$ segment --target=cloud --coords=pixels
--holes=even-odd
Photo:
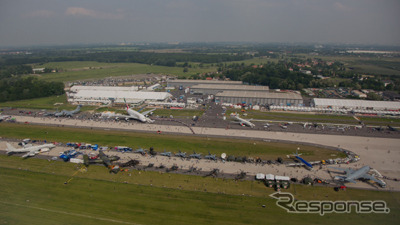
[[[65,12],[65,15],[70,16],[81,16],[94,18],[99,19],[121,19],[125,16],[123,14],[119,13],[112,13],[96,11],[96,10],[87,9],[80,7],[68,7]]]
[[[34,11],[28,14],[29,17],[37,17],[48,18],[53,16],[57,14],[56,13],[52,11],[46,10],[36,10],[38,11]]]

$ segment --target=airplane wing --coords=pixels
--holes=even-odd
[[[153,110],[149,110],[142,113],[142,115],[146,116],[148,114],[156,110],[157,109],[151,109]],[[138,110],[138,112],[139,112],[139,111]]]
[[[26,153],[27,154],[22,155],[22,158],[32,157],[39,153],[39,150],[33,150]]]
[[[345,168],[331,167],[327,167],[329,168],[337,170],[343,171],[347,174],[355,172],[354,171],[354,170],[349,168]]]
[[[381,181],[377,179],[373,176],[368,174],[365,174],[360,177],[361,178],[372,180],[378,183],[381,183]]]

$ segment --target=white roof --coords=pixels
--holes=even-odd
[[[108,91],[137,91],[138,89],[138,87],[136,86],[132,86],[128,87],[124,86],[89,86],[75,85],[71,87],[70,90],[76,92],[82,90],[91,90]]]
[[[266,174],[265,177],[265,179],[270,180],[274,180],[275,178],[276,177],[272,174]]]
[[[166,92],[144,92],[122,91],[114,91],[94,90],[81,90],[76,93],[72,95],[75,99],[108,99],[112,98],[118,100],[126,98],[127,102],[131,100],[150,100],[161,101],[166,99],[170,97],[172,97],[172,95]]]
[[[285,180],[289,181],[291,179],[289,177],[285,176],[275,176],[275,179],[278,180]]]
[[[230,85],[212,84],[213,85],[207,84],[199,84],[191,87],[191,89],[209,89],[224,90],[251,91],[268,91],[270,87],[266,86],[262,86],[246,85]]]
[[[358,108],[365,108],[370,107],[376,109],[376,108],[389,109],[400,109],[400,102],[388,101],[375,101],[363,100],[341,99],[334,99],[318,98],[314,98],[314,102],[316,107],[329,107],[327,106],[335,107]]]
[[[261,180],[265,178],[265,175],[262,173],[258,173],[257,175],[256,173],[256,178],[257,180]]]

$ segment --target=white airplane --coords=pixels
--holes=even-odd
[[[0,115],[0,122],[4,120],[7,120],[11,118],[11,116],[5,115]]]
[[[24,158],[35,156],[36,154],[50,151],[50,149],[55,147],[55,145],[53,144],[46,144],[35,146],[31,146],[25,147],[18,149],[14,148],[11,144],[7,143],[6,142],[7,148],[7,154],[10,155],[14,153],[27,153],[22,156]]]
[[[371,180],[377,183],[382,187],[385,187],[386,185],[387,184],[380,180],[375,178],[373,175],[369,175],[368,172],[370,172],[371,168],[369,166],[365,166],[361,168],[356,170],[349,168],[327,167],[329,168],[342,171],[345,172],[345,175],[339,176],[335,176],[335,179],[344,182],[349,182],[356,183],[356,181],[354,180],[360,179],[364,179]]]
[[[155,109],[149,110],[142,113],[138,112],[141,110],[137,111],[130,109],[128,103],[127,105],[125,98],[124,100],[126,104],[127,110],[128,115],[118,115],[117,119],[118,118],[121,117],[127,120],[129,119],[133,119],[138,120],[145,123],[145,122],[152,123],[155,121],[145,116],[147,115],[155,110],[157,109]]]
[[[242,118],[241,119],[238,115],[232,114],[231,117],[235,119],[236,121],[237,119],[236,123],[238,123],[242,126],[248,126],[252,128],[256,127],[255,126],[255,124],[251,123],[250,120],[246,120]]]

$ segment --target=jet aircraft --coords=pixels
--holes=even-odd
[[[83,105],[78,105],[76,109],[71,111],[65,110],[60,111],[62,112],[58,112],[54,113],[54,116],[59,117],[71,117],[75,114],[81,111],[80,110],[82,106]]]
[[[196,153],[194,150],[193,154],[189,155],[190,159],[191,158],[201,159],[201,153]]]
[[[85,166],[89,166],[89,164],[95,164],[102,163],[108,168],[110,172],[117,173],[118,173],[119,169],[119,167],[118,165],[114,165],[110,162],[115,161],[116,161],[120,159],[120,157],[116,156],[108,156],[101,150],[99,150],[99,155],[98,153],[99,158],[95,159],[89,159],[88,155],[84,155],[83,157]]]
[[[301,157],[299,156],[302,154],[298,154],[298,153],[297,149],[295,154],[294,152],[293,155],[299,162],[300,160],[300,163],[291,163],[287,165],[290,166],[303,166],[307,169],[309,170],[313,170],[313,164],[317,164],[321,162],[319,161],[309,162],[304,159]]]
[[[255,126],[255,124],[251,123],[250,120],[248,120],[241,118],[237,115],[233,115],[235,114],[231,115],[232,118],[236,120],[235,122],[234,120],[234,123],[238,123],[242,126],[248,126],[252,128],[256,127]]]
[[[164,150],[165,151],[159,154],[163,156],[171,157],[171,152],[167,152]]]
[[[140,148],[136,150],[132,153],[140,153],[141,155],[145,155],[148,153],[142,148]]]
[[[346,173],[342,176],[335,176],[335,179],[344,182],[349,182],[356,183],[356,181],[354,180],[361,179],[365,179],[374,181],[380,185],[381,187],[385,187],[387,185],[382,181],[380,180],[375,178],[373,175],[369,175],[368,172],[372,169],[368,166],[365,166],[361,168],[357,170],[356,170],[349,168],[343,168],[331,167],[327,167],[329,168],[337,170],[343,171]]]
[[[179,153],[176,153],[175,156],[183,158],[186,158],[186,152],[182,153],[179,149]]]
[[[217,160],[215,153],[213,156],[209,151],[207,156],[206,154],[204,157],[204,159],[214,160]]]
[[[16,153],[27,153],[22,156],[24,158],[35,156],[35,155],[40,153],[47,152],[52,148],[56,147],[55,146],[54,144],[46,144],[35,146],[25,146],[22,148],[17,149],[12,146],[11,144],[7,143],[6,142],[7,148],[7,154],[10,155]]]

